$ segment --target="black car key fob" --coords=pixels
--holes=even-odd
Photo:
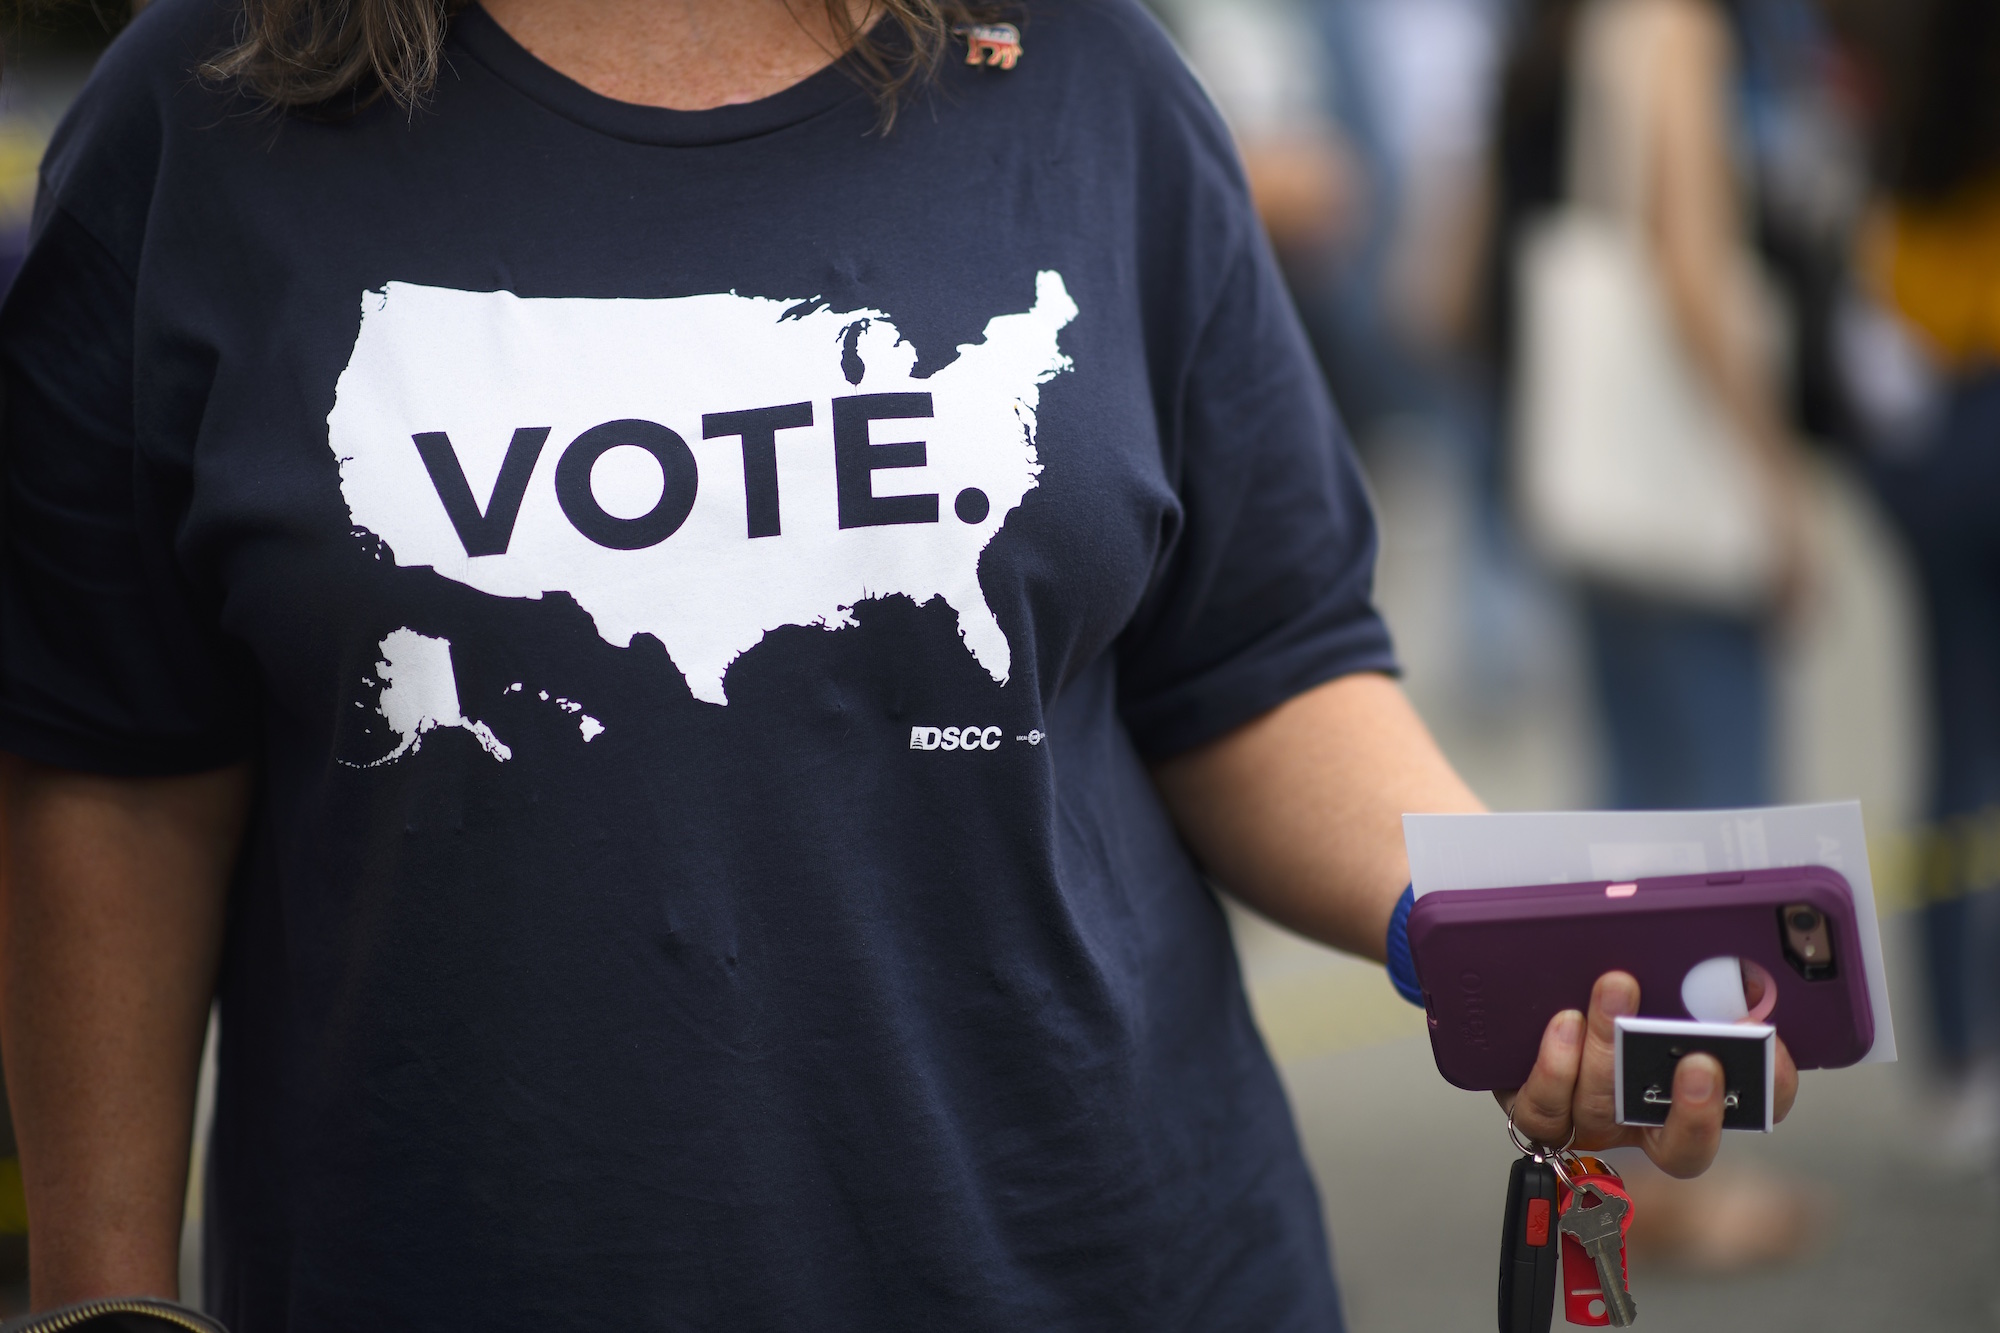
[[[1560,1247],[1557,1226],[1557,1175],[1546,1160],[1525,1156],[1516,1159],[1510,1172],[1501,1246],[1498,1295],[1499,1333],[1547,1333],[1551,1328],[1560,1263]]]

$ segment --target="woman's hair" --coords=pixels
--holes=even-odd
[[[1570,79],[1571,49],[1584,0],[1533,0],[1518,8],[1515,26],[1501,72],[1495,143],[1501,169],[1531,162],[1536,204],[1554,204],[1562,191],[1558,167],[1564,157],[1564,133]]]
[[[256,97],[280,109],[355,106],[386,96],[407,109],[421,101],[436,80],[449,19],[468,0],[244,0],[237,43],[202,66],[204,76],[237,84]],[[848,0],[796,0],[803,4],[823,4],[834,36],[882,108],[884,127],[892,120],[900,93],[935,69],[955,25],[989,20],[1004,6],[972,0],[868,0],[858,19]],[[886,43],[880,34],[899,30],[907,40]]]
[[[1876,149],[1879,176],[1892,194],[1913,201],[1941,199],[2000,170],[2000,20],[2000,5],[1993,0],[1830,0],[1836,26],[1875,75],[1879,97]]]

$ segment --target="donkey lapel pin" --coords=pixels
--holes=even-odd
[[[967,64],[997,66],[1002,69],[1012,70],[1023,54],[1019,29],[1012,23],[995,24],[962,25],[955,28],[954,33],[965,38],[968,44]]]

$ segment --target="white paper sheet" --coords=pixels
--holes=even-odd
[[[1634,812],[1548,812],[1471,815],[1405,815],[1404,828],[1415,893],[1445,889],[1471,889],[1770,868],[1793,865],[1820,865],[1839,871],[1852,886],[1876,1033],[1874,1044],[1863,1062],[1894,1061],[1896,1048],[1876,906],[1859,803],[1849,802],[1712,811]]]

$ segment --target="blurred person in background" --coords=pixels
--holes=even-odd
[[[1256,200],[1319,358],[1378,485],[1397,472],[1439,500],[1457,531],[1417,533],[1417,540],[1447,544],[1456,557],[1447,632],[1463,645],[1450,653],[1452,694],[1478,710],[1500,709],[1516,698],[1545,658],[1540,582],[1522,561],[1499,486],[1491,401],[1464,354],[1479,266],[1483,163],[1505,7],[1499,0],[1155,0],[1233,129]]]
[[[1533,0],[1520,13],[1503,75],[1492,158],[1482,329],[1513,431],[1507,445],[1528,536],[1577,584],[1605,739],[1610,804],[1622,808],[1707,808],[1763,804],[1772,798],[1773,711],[1766,639],[1801,598],[1808,571],[1801,453],[1782,406],[1773,308],[1756,258],[1737,97],[1738,51],[1730,12],[1714,0]],[[1719,1272],[1792,1259],[1811,1247],[1826,1195],[1808,1183],[1739,1171],[1710,1177],[1692,1189],[1640,1170],[1629,1177],[1641,1205],[1633,1245],[1683,1267]],[[1730,560],[1701,549],[1700,506],[1723,501],[1737,514]],[[1655,415],[1671,427],[1646,431]]]
[[[1384,211],[1395,206],[1382,166],[1376,119],[1360,88],[1347,43],[1333,39],[1324,4],[1313,0],[1151,0],[1229,125],[1257,208],[1319,362],[1332,384],[1345,421],[1360,440],[1367,437],[1398,376],[1383,370],[1396,345],[1377,328],[1373,276],[1379,270]]]
[[[1867,148],[1851,104],[1849,68],[1836,34],[1816,0],[1736,0],[1732,10],[1743,53],[1739,100],[1760,255],[1783,296],[1787,346],[1784,400],[1802,443],[1846,464],[1854,444],[1852,411],[1844,380],[1846,368],[1839,355],[1840,317],[1853,286],[1853,244],[1869,195]]]
[[[1861,265],[1872,296],[1897,317],[1893,327],[1859,314],[1853,341],[1853,387],[1867,440],[1870,476],[1912,553],[1925,606],[1931,745],[1928,852],[1920,873],[1934,1043],[1950,1096],[1941,1147],[1989,1161],[2000,1142],[2000,878],[2000,7],[1991,0],[1846,0],[1831,6],[1860,64],[1875,133],[1882,204],[1866,236]]]
[[[1502,0],[1315,0],[1321,28],[1350,68],[1358,120],[1374,127],[1368,160],[1388,201],[1376,217],[1369,266],[1354,285],[1373,315],[1353,343],[1367,341],[1365,367],[1381,368],[1380,411],[1366,426],[1364,451],[1429,481],[1456,531],[1413,533],[1414,540],[1445,545],[1454,552],[1451,583],[1456,595],[1444,627],[1454,641],[1455,679],[1450,701],[1472,718],[1492,720],[1519,703],[1549,669],[1546,583],[1524,555],[1505,495],[1494,393],[1471,351],[1487,218],[1486,160],[1510,6]]]
[[[1323,370],[1332,375],[1351,362],[1335,333],[1334,292],[1357,260],[1357,248],[1369,230],[1374,182],[1343,117],[1335,111],[1344,84],[1335,53],[1323,42],[1321,29],[1298,0],[1153,0],[1152,7],[1175,36],[1231,130],[1257,213],[1264,226]],[[1344,408],[1343,417],[1353,427],[1354,414]]]
[[[1527,530],[1579,583],[1607,745],[1609,801],[1621,808],[1694,808],[1762,804],[1772,793],[1772,706],[1765,638],[1804,588],[1807,564],[1805,500],[1799,450],[1787,421],[1769,344],[1772,315],[1754,248],[1736,101],[1737,48],[1728,12],[1713,0],[1539,0],[1527,11],[1507,70],[1496,153],[1497,299],[1510,378],[1518,469],[1532,471],[1543,447],[1534,394],[1553,383],[1559,393],[1591,389],[1562,360],[1541,355],[1526,335],[1560,294],[1534,285],[1533,246],[1550,216],[1588,216],[1626,236],[1644,298],[1658,311],[1659,343],[1641,347],[1607,337],[1597,359],[1640,355],[1668,363],[1635,375],[1629,366],[1608,365],[1607,383],[1670,382],[1687,438],[1640,429],[1657,402],[1611,402],[1598,437],[1620,467],[1673,469],[1676,460],[1639,457],[1633,451],[1734,452],[1701,465],[1733,482],[1732,492],[1699,498],[1742,512],[1755,540],[1736,567],[1718,566],[1693,525],[1682,538],[1670,531],[1709,507],[1665,490],[1634,501],[1655,511],[1636,516],[1670,535],[1666,543],[1615,550],[1558,532],[1528,481]],[[1559,483],[1587,470],[1566,457],[1553,467]]]

